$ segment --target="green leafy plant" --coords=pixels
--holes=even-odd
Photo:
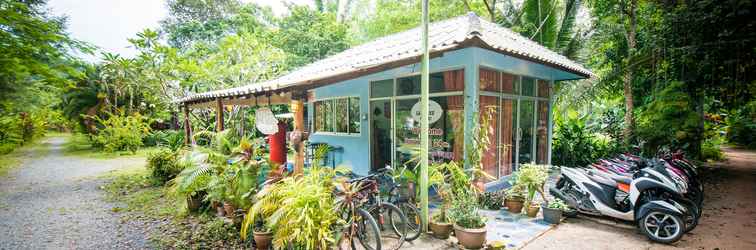
[[[103,128],[98,130],[97,134],[92,137],[93,141],[93,145],[103,148],[107,152],[127,151],[136,152],[143,144],[142,139],[142,135],[148,133],[150,129],[144,117],[138,113],[126,115],[121,111],[115,114],[108,112],[108,119],[103,119],[94,115],[92,118],[101,124]]]
[[[561,199],[557,198],[553,199],[553,200],[548,202],[548,206],[546,207],[553,209],[558,209],[564,211],[568,210],[569,208]]]
[[[497,210],[501,208],[502,207],[502,203],[504,199],[505,193],[505,191],[501,190],[502,191],[487,192],[481,193],[481,194],[478,198],[478,202],[481,207],[487,209],[493,210]]]
[[[534,201],[535,193],[539,193],[544,200],[547,201],[544,191],[544,186],[546,181],[548,177],[548,166],[543,165],[527,164],[522,164],[517,172],[516,179],[516,184],[528,191],[525,201],[526,208]]]
[[[464,228],[480,228],[484,227],[486,222],[485,217],[481,216],[478,211],[478,205],[475,196],[465,195],[467,196],[455,196],[455,198],[452,202],[451,208],[448,211],[448,218],[456,224]]]
[[[521,185],[514,185],[505,191],[505,195],[507,199],[514,200],[524,201],[526,196],[526,189]]]
[[[147,159],[147,167],[150,171],[153,179],[162,184],[169,180],[170,180],[177,176],[181,171],[182,164],[178,164],[178,153],[170,149],[166,148],[162,148],[157,151],[149,153]]]
[[[240,234],[243,239],[249,236],[249,228],[254,226],[257,221],[262,218],[266,227],[273,231],[274,235],[273,245],[277,249],[285,248],[290,244],[296,247],[301,247],[305,249],[328,249],[335,241],[334,237],[336,223],[340,220],[336,212],[336,202],[333,195],[334,184],[333,179],[342,168],[333,169],[321,167],[312,167],[309,174],[299,177],[287,177],[276,183],[265,187],[256,195],[257,201],[249,210],[243,222]]]

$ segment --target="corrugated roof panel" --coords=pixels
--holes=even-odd
[[[360,70],[410,58],[420,56],[420,49],[421,29],[418,27],[413,29],[386,36],[364,44],[357,46],[302,67],[276,79],[223,90],[216,90],[188,96],[177,101],[188,102],[210,97],[242,95],[288,87],[320,79],[342,75]],[[557,65],[581,75],[591,76],[594,74],[582,66],[508,29],[483,19],[473,13],[429,24],[429,48],[433,51],[441,51],[455,48],[465,41],[477,37],[487,45],[495,49],[543,62]]]

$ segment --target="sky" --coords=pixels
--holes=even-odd
[[[126,57],[133,57],[137,51],[129,46],[127,39],[135,37],[135,34],[146,28],[158,29],[160,20],[167,16],[167,8],[163,0],[48,0],[48,7],[54,16],[68,16],[68,31],[75,38],[92,44],[100,48],[104,52],[116,53]],[[278,16],[287,11],[284,2],[299,4],[312,4],[313,0],[288,0],[284,1],[266,0],[242,0],[246,2],[256,2],[264,6],[270,6]],[[99,55],[93,56],[82,56],[87,60],[96,62]]]

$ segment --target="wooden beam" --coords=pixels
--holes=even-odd
[[[302,175],[304,169],[305,147],[303,142],[305,124],[304,123],[304,110],[303,101],[300,99],[291,99],[291,110],[294,116],[293,123],[294,127],[293,132],[294,137],[299,137],[294,140],[292,140],[293,146],[295,149],[295,154],[294,175]]]
[[[189,116],[190,113],[188,105],[183,105],[184,119],[185,140],[185,144],[187,145],[194,144],[194,142],[192,138],[192,133],[190,121]]]
[[[224,125],[223,106],[223,102],[221,98],[217,98],[219,99],[216,99],[216,132],[220,132],[224,130]]]

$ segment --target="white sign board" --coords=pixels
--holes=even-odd
[[[257,129],[262,133],[268,135],[274,134],[278,132],[278,121],[272,112],[269,108],[258,108],[255,113],[255,124]]]
[[[437,121],[441,118],[443,111],[440,105],[436,102],[432,100],[429,100],[428,105],[429,106],[428,113],[429,124],[431,124]],[[416,102],[418,103],[414,104],[411,110],[411,114],[413,118],[414,119],[418,121],[420,120],[421,116],[421,107],[420,102]]]

